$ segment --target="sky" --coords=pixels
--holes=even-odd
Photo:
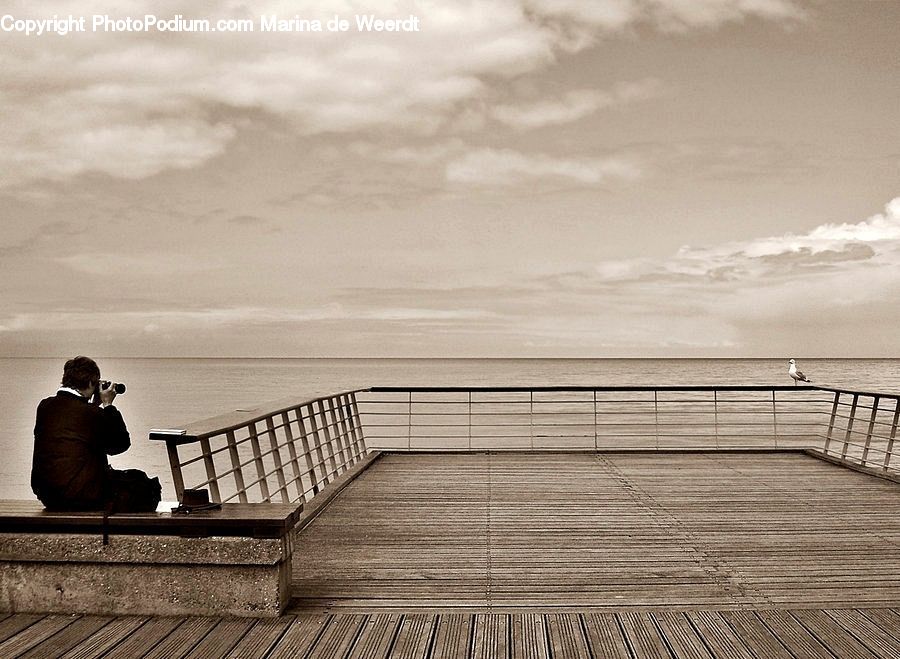
[[[896,41],[900,2],[871,0],[391,0],[150,2],[146,0],[36,3],[5,0],[0,15],[0,356],[540,357],[900,357],[900,53]],[[92,31],[94,16],[139,20],[249,21],[254,31]],[[25,20],[85,17],[85,32],[24,34]],[[355,16],[404,19],[419,31],[359,32]],[[262,32],[261,21],[273,17],[321,22],[323,31]],[[349,22],[347,31],[327,30],[335,15]]]

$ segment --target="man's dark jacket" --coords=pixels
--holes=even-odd
[[[52,509],[102,509],[109,496],[109,469],[107,455],[117,455],[130,448],[130,437],[120,412],[113,405],[102,408],[91,404],[84,397],[61,390],[56,396],[42,400],[37,409],[34,433],[35,440],[31,481],[32,489],[45,506]]]

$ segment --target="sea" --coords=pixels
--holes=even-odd
[[[300,402],[312,391],[339,391],[370,386],[546,386],[569,385],[601,386],[650,385],[790,385],[787,359],[422,359],[194,358],[96,358],[104,378],[127,384],[127,391],[115,400],[131,432],[132,449],[109,460],[115,468],[139,468],[160,477],[167,501],[175,498],[164,444],[147,439],[151,428],[171,428],[239,409],[264,407],[264,402],[294,397]],[[0,372],[6,393],[0,399],[0,499],[34,499],[29,485],[35,408],[42,398],[56,394],[65,360],[60,358],[0,358]],[[812,358],[798,360],[798,365],[817,385],[869,392],[900,393],[900,359],[842,359]]]

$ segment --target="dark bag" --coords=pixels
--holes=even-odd
[[[110,469],[107,473],[107,510],[112,513],[139,512],[154,512],[161,500],[161,485],[157,477],[150,478],[144,471],[136,469],[118,470]]]

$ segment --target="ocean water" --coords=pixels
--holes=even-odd
[[[377,385],[413,386],[696,385],[790,385],[786,359],[362,359],[97,359],[104,378],[126,383],[129,390],[115,402],[122,412],[132,436],[132,449],[110,460],[118,468],[137,467],[162,478],[165,500],[175,499],[164,444],[147,440],[151,427],[173,427],[238,409],[255,408],[268,401],[296,396],[298,401],[309,397],[304,394],[314,390],[334,391]],[[0,447],[3,457],[0,467],[0,498],[33,498],[29,484],[35,407],[42,398],[55,394],[65,359],[0,359],[0,375],[7,384],[5,394],[0,400]],[[817,385],[900,394],[900,359],[801,359],[800,367]]]

